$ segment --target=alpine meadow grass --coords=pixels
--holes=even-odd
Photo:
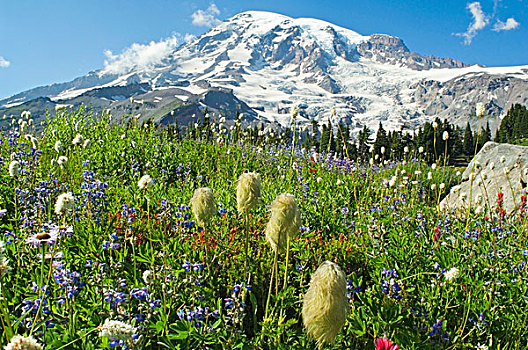
[[[0,138],[0,296],[1,346],[7,349],[319,349],[499,349],[527,348],[528,236],[526,232],[526,196],[516,199],[520,209],[508,214],[502,209],[501,198],[481,198],[478,205],[449,212],[439,210],[438,203],[461,179],[444,161],[432,164],[422,149],[407,144],[402,161],[393,161],[388,148],[361,160],[303,148],[304,129],[282,134],[278,131],[253,131],[237,121],[230,130],[222,117],[196,118],[196,126],[163,128],[134,118],[114,120],[110,114],[63,108],[36,129],[34,123],[11,123]],[[503,196],[510,194],[506,183]]]

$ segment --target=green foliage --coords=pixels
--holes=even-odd
[[[496,132],[495,141],[503,143],[514,143],[516,140],[528,138],[528,109],[524,106],[520,104],[514,104],[508,111],[506,115],[502,120],[500,126]]]
[[[133,118],[117,120],[83,110],[59,113],[46,121],[37,148],[15,129],[3,135],[0,144],[0,209],[7,209],[0,221],[10,271],[0,277],[1,344],[8,344],[10,324],[15,334],[31,334],[49,348],[88,349],[111,347],[113,339],[99,338],[98,329],[106,319],[121,320],[134,326],[139,334],[133,345],[138,349],[316,349],[316,344],[304,334],[301,311],[312,273],[327,259],[339,264],[347,276],[350,309],[347,320],[334,345],[325,345],[326,349],[374,349],[373,341],[384,334],[403,349],[474,348],[480,343],[495,348],[524,348],[527,337],[525,314],[528,272],[525,267],[526,217],[516,213],[502,223],[493,206],[469,217],[438,211],[437,203],[458,180],[450,167],[430,168],[427,157],[442,156],[446,145],[441,136],[444,130],[460,138],[460,131],[443,122],[436,131],[428,124],[414,136],[380,130],[377,146],[387,145],[385,157],[369,164],[356,159],[325,157],[299,152],[299,141],[292,150],[293,132],[282,135],[244,127],[239,115],[230,129],[217,127],[221,122],[207,113],[187,130],[174,125],[163,129],[149,122],[141,125]],[[301,213],[302,228],[290,245],[288,267],[283,252],[278,257],[278,277],[272,278],[274,255],[264,237],[269,204],[283,192],[294,194]],[[325,125],[318,142],[316,126],[307,131],[296,130],[295,135],[309,138],[312,146],[319,142],[323,154],[333,139],[335,150],[369,159],[369,128],[362,128],[356,149],[349,141],[349,129],[343,125]],[[243,171],[259,172],[262,183],[262,205],[246,217],[237,214],[236,179]],[[219,211],[209,227],[198,228],[188,205],[195,188],[212,187]],[[56,215],[54,208],[58,195],[70,191],[76,203],[69,215]],[[37,246],[25,240],[44,243],[55,225],[65,226],[55,244]],[[9,176],[9,161],[18,160],[22,167],[15,177]],[[146,174],[155,179],[149,188],[140,189],[137,182]],[[444,271],[456,267],[461,271],[457,280],[447,281]],[[264,318],[270,280],[272,285],[268,318]],[[246,269],[244,238],[249,236],[249,258]],[[90,144],[71,144],[79,133]],[[418,154],[418,145],[427,145],[427,154]],[[37,132],[30,127],[25,133],[36,138]],[[68,157],[64,164],[57,164],[60,156]],[[64,149],[54,150],[59,139]]]

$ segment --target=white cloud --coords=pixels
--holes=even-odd
[[[184,36],[184,41],[187,43],[192,41],[197,38],[196,37],[196,36],[192,34],[188,33],[187,32]]]
[[[496,32],[502,31],[506,31],[515,29],[519,27],[520,23],[516,21],[513,17],[506,19],[506,23],[499,20],[498,19],[493,28],[493,31],[498,31]]]
[[[222,22],[216,17],[221,13],[216,5],[217,4],[212,3],[206,10],[197,10],[191,15],[192,19],[192,24],[197,26],[210,27],[217,25]]]
[[[162,63],[163,60],[179,46],[180,38],[180,34],[176,34],[168,38],[157,41],[152,41],[148,44],[133,43],[130,47],[126,48],[122,53],[115,55],[110,50],[106,50],[104,53],[107,58],[104,63],[103,73],[108,73],[121,74],[126,73],[134,69],[151,69]]]
[[[467,9],[471,12],[473,19],[469,25],[465,33],[458,33],[455,35],[459,36],[464,37],[464,44],[470,45],[474,37],[477,35],[478,31],[484,29],[489,23],[489,18],[483,11],[480,2],[472,2],[467,5]]]
[[[4,57],[0,56],[0,68],[6,68],[10,66],[10,62],[5,59]]]

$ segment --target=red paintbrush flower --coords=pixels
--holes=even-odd
[[[397,344],[392,344],[390,340],[388,340],[385,336],[382,338],[378,338],[374,341],[375,347],[376,350],[397,350],[399,349],[399,345]]]

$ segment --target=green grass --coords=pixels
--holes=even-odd
[[[374,349],[374,338],[385,335],[403,349],[474,349],[480,343],[495,349],[517,349],[526,347],[527,270],[526,265],[526,219],[516,214],[500,223],[493,207],[480,216],[438,212],[437,203],[458,180],[453,169],[440,167],[435,170],[418,160],[378,167],[342,160],[334,161],[321,155],[314,161],[310,151],[291,153],[289,146],[224,141],[220,144],[187,139],[179,140],[151,125],[109,123],[109,116],[92,115],[83,109],[54,116],[39,139],[39,151],[31,149],[31,142],[13,132],[1,137],[0,208],[8,210],[0,220],[10,271],[1,278],[2,344],[7,344],[12,334],[32,335],[52,350],[65,346],[69,349],[108,348],[111,340],[99,337],[96,328],[109,319],[125,321],[137,328],[138,339],[127,344],[135,348],[202,349],[311,349],[317,346],[305,333],[302,323],[303,296],[309,286],[310,276],[325,259],[339,264],[349,279],[350,307],[345,325],[329,349]],[[284,191],[295,195],[301,214],[302,229],[291,243],[286,288],[282,288],[286,256],[278,255],[279,289],[272,288],[269,319],[263,319],[274,255],[264,237],[270,203]],[[262,183],[262,205],[252,212],[247,222],[236,211],[236,179],[245,171],[259,172]],[[188,204],[196,188],[212,187],[220,212],[204,231],[197,227]],[[34,247],[25,240],[40,232],[50,232],[49,224],[71,226],[74,234],[61,236],[53,246]],[[53,212],[57,196],[70,191],[76,200],[74,211],[61,217]],[[244,236],[250,231],[249,275],[245,273]],[[139,190],[138,179],[146,173],[156,180],[151,188]],[[21,172],[15,177],[9,176],[8,167],[11,159],[21,162]],[[71,143],[78,133],[92,142],[87,148]],[[447,281],[443,272],[456,267],[460,272],[458,279]],[[51,162],[62,154],[69,159],[63,167]],[[53,147],[60,139],[65,149],[59,155]],[[387,185],[391,176],[398,176],[394,188]],[[142,279],[146,269],[151,272],[149,279]],[[54,253],[53,258],[42,258],[41,254]],[[383,269],[394,270],[389,278]],[[34,301],[47,300],[39,307]],[[441,193],[438,184],[447,184]]]

